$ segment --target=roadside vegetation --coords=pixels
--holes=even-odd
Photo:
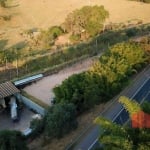
[[[60,139],[61,138],[66,134],[74,130],[78,127],[77,116],[76,109],[74,105],[70,103],[71,104],[57,104],[48,108],[46,112],[46,114],[43,118],[39,120],[40,119],[33,119],[30,126],[33,130],[32,134],[31,135],[32,138],[36,137],[39,134],[44,133],[44,138],[49,140],[49,141],[53,139],[54,138]]]
[[[127,82],[131,76],[132,75],[137,72],[147,64],[148,58],[144,51],[140,46],[140,45],[135,43],[129,42],[122,42],[124,43],[119,43],[109,48],[99,59],[93,66],[89,71],[78,74],[73,75],[69,77],[69,78],[62,82],[62,84],[54,88],[55,98],[56,103],[73,103],[76,107],[76,108],[79,113],[91,108],[96,104],[98,104],[106,102],[116,95],[128,82]]]
[[[148,62],[148,58],[144,51],[138,43],[132,42],[122,42],[110,47],[88,71],[70,76],[69,78],[62,82],[62,84],[54,88],[54,92],[55,96],[54,101],[54,105],[49,108],[44,118],[40,121],[33,121],[34,126],[32,126],[34,131],[39,131],[36,133],[43,132],[44,134],[44,138],[49,141],[53,138],[60,138],[71,131],[77,128],[77,122],[76,117],[82,114],[96,105],[102,104],[107,102],[121,91],[124,87],[124,86],[128,84],[129,78],[143,68]]]
[[[18,131],[14,131],[4,130],[2,131],[0,131],[0,149],[3,150],[28,150],[25,140],[25,138],[22,134],[22,133]]]
[[[52,26],[47,30],[37,31],[37,29],[31,29],[25,32],[26,36],[32,40],[28,41],[19,43],[9,48],[5,48],[7,41],[5,43],[1,48],[0,53],[0,73],[1,77],[0,82],[10,80],[24,76],[35,74],[38,72],[49,74],[53,73],[58,71],[64,67],[76,62],[81,59],[87,58],[96,55],[104,50],[108,50],[108,47],[120,42],[128,40],[133,37],[148,34],[150,29],[149,25],[139,26],[126,29],[127,25],[121,24],[117,26],[115,24],[105,25],[105,21],[109,16],[109,12],[102,6],[87,6],[76,10],[69,14],[68,15],[65,20],[64,23],[59,26]],[[59,46],[55,45],[55,42],[60,36],[65,34],[70,34],[70,37],[73,41],[64,45]],[[5,41],[0,41],[0,43],[3,42]],[[70,44],[77,43],[74,45]]]
[[[28,49],[23,49],[14,47],[9,49],[4,49],[0,51],[0,58],[2,70],[0,72],[1,77],[0,82],[10,80],[24,76],[25,76],[39,72],[50,74],[58,71],[64,67],[76,62],[81,59],[81,60],[98,54],[105,50],[106,50],[111,46],[119,42],[126,41],[134,37],[141,36],[143,36],[149,33],[150,29],[149,25],[142,25],[144,26],[135,27],[128,29],[117,30],[117,29],[106,31],[98,36],[86,42],[83,42],[79,44],[77,44],[73,46],[66,46],[52,51],[44,50]],[[145,44],[148,49],[149,49],[149,40],[145,40],[145,42],[143,42],[143,47]]]
[[[102,31],[103,31],[104,27],[104,23],[106,19],[107,18],[109,17],[109,13],[104,8],[104,6],[84,6],[83,8],[79,9],[78,9],[67,15],[67,16],[64,23],[63,22],[62,27],[66,32],[71,33],[70,39],[73,41],[77,41],[84,40],[97,35]]]
[[[150,146],[150,140],[149,142],[150,136],[150,129],[148,128],[134,128],[128,125],[126,125],[122,126],[112,122],[102,117],[99,117],[95,119],[95,123],[99,125],[102,129],[101,135],[99,137],[99,142],[103,145],[101,148],[95,149],[98,150],[139,150],[148,150]],[[144,102],[141,106],[135,101],[129,99],[125,97],[120,97],[120,102],[128,112],[131,120],[131,118],[134,113],[139,113],[137,112],[142,111],[148,114],[150,114],[150,103],[148,102]]]

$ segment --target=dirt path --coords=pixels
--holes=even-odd
[[[91,58],[86,60],[85,60],[72,66],[65,69],[56,74],[55,74],[45,77],[39,81],[36,82],[31,85],[24,88],[25,91],[31,95],[39,99],[48,104],[52,104],[50,102],[54,95],[52,91],[53,88],[58,85],[62,83],[61,82],[73,74],[79,73],[84,71],[86,70],[92,65],[93,61]]]

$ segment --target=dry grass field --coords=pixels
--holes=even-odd
[[[104,5],[105,8],[109,11],[110,15],[109,20],[108,18],[107,23],[111,23],[109,22],[115,23],[126,22],[132,20],[138,19],[143,21],[143,23],[147,23],[150,22],[150,4],[144,4],[139,2],[124,0],[57,0],[53,1],[49,0],[33,0],[29,2],[28,0],[12,0],[12,4],[9,5],[13,7],[11,7],[7,9],[4,9],[0,8],[0,16],[5,15],[11,15],[12,17],[10,21],[2,21],[0,18],[0,39],[7,39],[9,45],[13,44],[17,44],[16,43],[24,40],[20,35],[21,32],[28,29],[38,28],[43,29],[47,28],[53,25],[57,25],[61,24],[64,20],[68,13],[72,12],[73,10],[81,7],[85,5]]]

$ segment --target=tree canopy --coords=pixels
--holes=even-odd
[[[110,121],[102,117],[98,117],[97,119],[96,117],[95,123],[99,125],[105,132],[102,133],[99,138],[100,143],[104,145],[103,146],[101,149],[102,150],[140,150],[148,150],[150,146],[150,140],[149,142],[150,136],[150,129],[146,129],[142,128],[142,129],[127,127],[129,126],[121,126]],[[121,97],[120,100],[120,101],[129,113],[133,114],[132,113],[139,111],[143,109],[144,110],[142,105],[140,108],[140,106],[136,101],[132,101],[129,99],[125,97]],[[150,103],[146,102],[146,105],[150,106]],[[146,107],[149,108],[150,108],[150,107]],[[150,112],[150,109],[149,110]]]
[[[54,137],[59,138],[63,136],[63,135],[76,128],[77,127],[76,112],[75,106],[72,104],[57,104],[49,108],[47,113],[45,117],[45,134],[50,137]]]
[[[87,71],[83,73],[77,74],[71,76],[67,79],[62,82],[62,84],[54,88],[55,97],[56,103],[72,103],[76,106],[77,110],[77,111],[82,112],[90,108],[96,104],[100,103],[105,102],[111,98],[126,84],[128,79],[133,73],[138,71],[144,64],[147,60],[145,56],[144,52],[140,46],[138,44],[125,42],[126,43],[121,43],[117,44],[109,49],[106,53],[104,53],[94,65]]]
[[[78,9],[74,11],[67,16],[63,25],[64,29],[68,32],[70,32],[74,35],[81,35],[83,32],[87,34],[87,36],[93,36],[99,33],[103,28],[103,24],[106,18],[108,18],[109,14],[104,8],[104,6],[85,6],[80,9]]]
[[[24,137],[22,136],[21,132],[17,131],[2,130],[1,132],[0,130],[0,150],[26,150],[28,149],[25,143]]]

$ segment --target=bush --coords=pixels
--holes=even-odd
[[[6,0],[0,0],[0,6],[5,8],[6,6],[6,2],[5,4]]]
[[[52,138],[54,137],[59,138],[63,136],[65,134],[76,128],[77,128],[76,111],[75,106],[72,104],[57,104],[49,108],[47,113],[45,117],[45,134],[50,137]]]
[[[43,132],[44,128],[44,122],[45,124],[44,119],[33,119],[30,123],[30,128],[32,129],[32,133],[31,136],[34,137],[35,137]]]
[[[22,134],[20,133],[22,132],[16,131],[2,130],[4,131],[0,131],[0,150],[28,150],[28,149],[25,143],[25,140]]]
[[[40,42],[42,46],[46,48],[50,48],[50,46],[54,45],[55,39],[59,36],[63,34],[64,32],[61,27],[57,26],[53,26],[47,30],[44,30],[40,32],[42,33],[38,36],[39,44]]]

